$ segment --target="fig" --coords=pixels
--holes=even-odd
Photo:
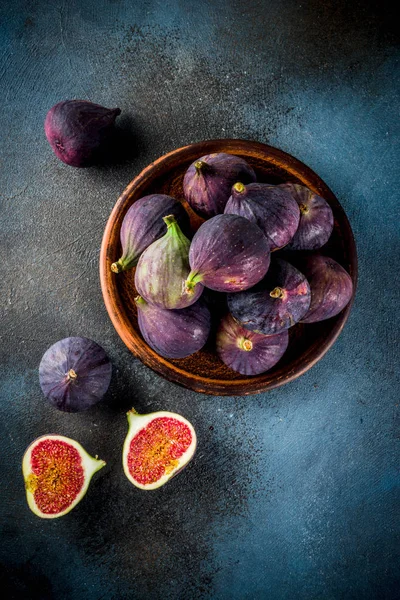
[[[139,414],[132,408],[127,414],[129,427],[128,433],[123,448],[123,466],[125,474],[131,483],[142,489],[154,489],[163,485],[179,472],[190,461],[194,454],[197,442],[194,428],[188,421],[178,414],[162,411],[144,415]]]
[[[221,320],[216,339],[217,354],[226,365],[235,371],[247,376],[256,375],[267,371],[273,367],[280,359],[286,350],[288,345],[288,331],[285,330],[275,335],[265,335],[249,331],[243,327],[228,314]]]
[[[72,439],[58,435],[44,435],[32,442],[24,454],[22,467],[28,505],[31,510],[39,517],[48,519],[61,517],[71,511],[80,501],[86,493],[92,476],[107,463],[89,455],[79,443]]]
[[[290,193],[271,185],[260,183],[251,183],[247,185],[237,181],[232,188],[232,194],[225,207],[224,213],[239,215],[258,225],[268,239],[271,252],[287,245],[293,237],[299,225],[300,213],[299,206]]]
[[[277,334],[289,328],[302,319],[309,309],[311,298],[310,287],[304,275],[289,263],[280,259],[274,259],[265,278],[256,286],[249,290],[235,294],[228,294],[228,307],[233,317],[246,329],[267,335]]]
[[[57,342],[48,349],[43,356],[39,368],[39,378],[42,391],[51,404],[60,410],[67,412],[76,412],[86,410],[101,400],[105,394],[110,384],[112,367],[110,361],[102,347],[88,338],[76,337],[68,337]]]
[[[195,212],[206,218],[222,214],[231,193],[232,185],[238,181],[249,183],[257,180],[254,171],[246,161],[240,157],[224,153],[215,153],[203,156],[191,164],[184,177],[183,183],[184,197]]]
[[[270,261],[270,251],[267,239],[258,226],[243,217],[229,214],[215,216],[202,224],[194,236],[190,247],[189,258],[191,271],[186,281],[187,290],[195,290],[197,286],[203,284],[214,291],[230,292],[244,290],[251,287],[263,278],[268,269]]]
[[[147,344],[163,357],[179,359],[188,356],[201,349],[206,342],[210,332],[211,322],[210,312],[205,304],[201,299],[191,306],[176,310],[167,310],[148,303],[140,296],[136,296],[135,301],[138,312],[138,322],[140,330]]]
[[[333,230],[334,222],[333,212],[327,201],[304,186],[290,183],[287,183],[276,186],[279,188],[289,192],[298,204],[300,209],[300,219],[298,228],[287,248],[291,250],[315,250],[321,248],[329,239]]]
[[[119,108],[109,109],[88,101],[80,100],[69,100],[58,103],[49,110],[46,116],[44,128],[47,139],[57,157],[66,164],[76,167],[88,167],[95,163],[100,147],[105,144],[113,129],[116,117],[122,112]]]
[[[304,323],[312,323],[328,319],[336,315],[348,304],[352,297],[353,293],[353,285],[351,277],[343,267],[331,258],[320,255],[312,255],[301,260],[301,268],[309,283],[311,291],[311,303],[308,312],[300,319]]]
[[[111,270],[116,273],[132,268],[136,265],[141,254],[148,246],[165,234],[167,230],[167,226],[162,218],[169,215],[174,215],[182,231],[186,236],[190,235],[190,224],[189,217],[187,213],[180,202],[170,196],[162,194],[151,194],[136,201],[128,210],[122,222],[120,233],[120,237],[122,249],[122,255],[119,260],[111,265]]]

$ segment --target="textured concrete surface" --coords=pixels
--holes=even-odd
[[[3,0],[0,5],[1,48],[0,77],[2,102],[0,148],[1,188],[0,336],[1,541],[0,548],[2,597],[64,600],[180,599],[367,600],[399,598],[399,391],[396,332],[398,310],[399,206],[399,55],[394,16],[385,3],[356,1],[283,1],[75,0],[63,1]],[[121,190],[144,166],[165,152],[193,141],[219,137],[239,137],[267,142],[293,154],[317,172],[335,192],[351,220],[359,250],[360,282],[353,312],[339,340],[319,364],[294,383],[269,393],[247,398],[217,398],[201,396],[164,381],[131,356],[117,336],[103,306],[98,277],[99,246],[106,220]],[[20,463],[25,447],[37,436],[51,431],[70,436],[107,461],[82,503],[66,517],[50,522],[37,519],[26,506]],[[160,491],[147,493],[133,488],[121,472],[120,449],[126,430],[125,410],[133,405],[141,412],[163,408],[182,413],[197,427],[199,451],[187,470]],[[85,335],[104,345],[114,364],[113,382],[105,402],[84,414],[64,415],[48,405],[41,394],[37,371],[40,358],[49,345],[66,335]],[[59,163],[42,134],[45,112],[60,99],[82,98],[123,109],[119,122],[127,141],[119,160],[111,165],[81,171]]]

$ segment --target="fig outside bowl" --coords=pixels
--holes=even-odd
[[[298,160],[283,151],[261,143],[243,140],[224,139],[201,142],[177,149],[156,160],[143,170],[127,187],[120,197],[111,213],[104,232],[100,256],[100,275],[102,291],[106,309],[117,332],[129,350],[145,364],[168,380],[198,392],[214,395],[248,395],[262,392],[282,385],[295,379],[304,373],[323,357],[336,340],[343,328],[351,310],[352,300],[339,315],[323,322],[312,324],[297,324],[289,330],[289,348],[278,363],[269,371],[258,376],[246,377],[231,370],[222,363],[216,354],[213,335],[202,350],[184,359],[171,360],[162,358],[146,344],[139,332],[135,302],[134,269],[118,274],[111,272],[111,264],[117,260],[121,254],[120,229],[124,216],[131,205],[140,198],[151,193],[162,193],[170,195],[182,201],[190,214],[193,229],[197,229],[203,221],[188,208],[183,198],[182,183],[184,174],[191,163],[203,155],[216,152],[231,153],[244,158],[256,171],[258,181],[275,184],[289,181],[307,186],[328,201],[334,213],[334,231],[329,241],[323,249],[323,253],[337,260],[351,275],[355,291],[357,280],[357,255],[353,234],[344,210],[332,192],[316,173]]]

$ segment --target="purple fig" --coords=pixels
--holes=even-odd
[[[316,194],[306,187],[296,184],[287,183],[276,186],[290,193],[298,204],[300,209],[300,220],[298,228],[287,248],[291,250],[315,250],[321,248],[328,240],[333,230],[334,223],[334,219],[332,210],[328,203],[320,196]]]
[[[306,276],[310,286],[311,292],[311,302],[309,310],[301,320],[304,323],[312,323],[328,319],[336,315],[348,304],[352,297],[353,291],[353,285],[351,277],[344,268],[331,258],[319,255],[313,255],[303,258],[300,264],[302,271]]]
[[[194,303],[200,296],[203,290],[202,285],[188,289],[185,282],[190,270],[189,259],[189,253],[190,241],[185,237],[173,214],[162,218],[167,226],[167,231],[164,236],[152,243],[141,255],[135,272],[135,285],[139,294],[149,303],[165,309],[177,309],[186,307]]]
[[[205,304],[201,299],[191,306],[176,310],[167,310],[148,303],[140,295],[134,299],[137,306],[139,328],[145,340],[152,349],[165,358],[183,358],[192,354],[202,348],[206,342],[210,332],[211,320],[210,312]]]
[[[112,131],[116,118],[121,112],[120,108],[109,109],[88,101],[78,100],[69,100],[57,104],[48,111],[45,121],[45,134],[54,152],[59,159],[70,166],[79,167],[88,167],[94,163],[100,148],[106,141]]]
[[[187,290],[194,290],[200,283],[214,290],[227,292],[244,290],[254,285],[263,278],[268,269],[270,261],[270,253],[268,241],[258,226],[241,216],[226,214],[215,216],[202,224],[194,236],[190,247],[189,258],[191,270],[186,282]]]
[[[167,230],[167,226],[162,218],[169,215],[174,215],[177,222],[185,235],[190,235],[190,221],[187,213],[180,202],[169,196],[162,194],[151,194],[136,201],[128,210],[121,225],[120,236],[122,248],[122,255],[120,259],[111,265],[111,270],[116,273],[132,268],[136,265],[142,252],[155,241],[165,235]]]
[[[231,192],[232,185],[239,180],[245,183],[256,181],[256,176],[253,170],[244,159],[233,155],[222,153],[214,153],[202,157],[190,165],[184,177],[183,186],[185,198],[194,211],[207,218],[223,213]]]
[[[60,410],[67,412],[76,412],[86,410],[103,398],[110,384],[112,367],[110,362],[104,350],[96,343],[90,339],[78,337],[70,337],[58,341],[47,350],[43,356],[39,368],[39,378],[42,391],[51,404]]]
[[[288,345],[288,331],[286,330],[278,334],[269,336],[249,331],[236,322],[230,314],[229,314],[221,320],[216,339],[217,348],[217,352],[222,361],[230,368],[244,375],[256,375],[269,370],[278,362],[286,350]]]
[[[258,285],[251,289],[237,294],[228,294],[228,307],[234,318],[246,329],[267,335],[273,335],[285,330],[301,320],[307,312],[310,306],[311,296],[309,284],[303,274],[290,264],[280,259],[275,259],[271,264],[267,275]]]
[[[235,214],[244,217],[258,225],[268,239],[271,252],[287,245],[293,237],[299,225],[300,215],[299,206],[290,193],[271,185],[260,183],[251,183],[247,185],[237,181],[232,188],[232,194],[225,207],[224,214]]]

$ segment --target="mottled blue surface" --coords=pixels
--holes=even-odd
[[[71,0],[67,2],[3,0],[0,5],[0,87],[2,99],[0,150],[1,188],[0,438],[1,442],[1,589],[6,598],[74,600],[169,599],[375,600],[399,598],[399,387],[396,337],[399,283],[399,50],[394,15],[384,3],[353,1],[191,1]],[[352,223],[359,254],[360,280],[353,312],[337,343],[313,369],[291,384],[265,394],[246,398],[215,398],[195,394],[163,380],[131,356],[112,327],[102,301],[98,276],[99,247],[106,220],[121,190],[144,166],[165,152],[194,141],[223,137],[252,138],[286,150],[313,168],[337,195]],[[86,498],[70,515],[52,522],[37,519],[26,506],[20,463],[26,447],[35,436],[54,431],[77,439],[90,451],[109,463],[95,478]],[[125,410],[133,404],[140,411],[166,409],[182,413],[195,425],[199,439],[198,454],[183,474],[157,492],[143,492],[132,487],[121,471],[120,450],[126,430]],[[85,170],[72,169],[57,161],[44,138],[43,119],[55,101],[80,97],[122,109],[121,127],[133,134],[125,159],[113,165]],[[43,352],[56,340],[68,335],[85,335],[104,345],[115,366],[112,388],[104,403],[84,414],[64,415],[44,402],[36,372]]]

